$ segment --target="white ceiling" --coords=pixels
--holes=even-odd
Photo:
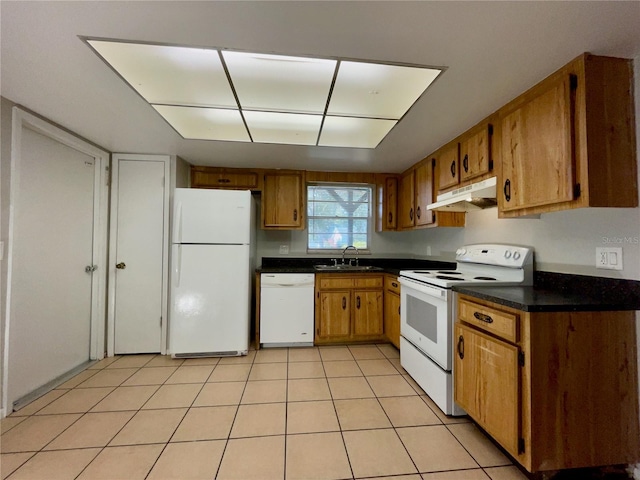
[[[493,2],[476,1],[302,2],[74,1],[0,1],[1,31],[1,94],[112,152],[177,154],[193,164],[238,167],[288,168],[318,170],[399,172],[418,161],[584,51],[596,54],[633,58],[640,57],[640,1]],[[184,140],[144,101],[84,44],[77,36],[98,37],[178,45],[214,47],[291,55],[310,55],[449,67],[375,150],[190,140]]]

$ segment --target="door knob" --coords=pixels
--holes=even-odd
[[[121,263],[116,264],[116,268],[119,269],[124,269],[126,268],[126,264],[123,262],[119,262]]]
[[[85,272],[87,273],[91,273],[95,271],[98,267],[95,265],[89,265],[85,267]]]

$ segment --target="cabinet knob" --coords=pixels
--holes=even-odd
[[[399,285],[395,282],[392,282],[392,286],[395,288],[399,287],[397,286]]]
[[[413,221],[414,211],[413,213],[413,208],[411,208],[409,212],[409,215],[410,221]]]
[[[453,178],[454,177],[456,176],[456,170],[455,159],[451,164],[450,169]]]
[[[419,220],[421,217],[421,209],[419,205],[416,211],[416,215]]]
[[[293,220],[296,221],[297,221],[298,217],[298,214],[297,209],[294,209],[293,214]]]
[[[392,212],[389,212],[388,217],[388,222],[390,225],[393,221],[393,216]]]
[[[468,172],[469,168],[468,154],[465,154],[463,161],[463,167],[465,172]]]
[[[346,297],[343,296],[342,303],[342,307],[344,311],[346,308]]]
[[[119,262],[121,263],[116,264],[116,268],[119,269],[124,269],[126,268],[126,264],[123,262]]]
[[[357,296],[356,299],[356,305],[357,309],[360,309],[361,303],[360,296]]]

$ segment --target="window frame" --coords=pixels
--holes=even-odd
[[[355,217],[358,218],[366,218],[367,222],[367,229],[366,233],[367,243],[367,249],[362,249],[358,248],[358,254],[371,254],[371,246],[373,234],[373,227],[375,220],[375,199],[376,185],[368,183],[344,182],[307,182],[305,186],[305,198],[307,206],[306,219],[306,241],[307,253],[314,254],[325,254],[329,255],[342,254],[344,248],[327,249],[310,247],[310,238],[311,232],[310,223],[312,219],[319,218],[328,218],[330,217],[315,216],[309,215],[308,206],[311,203],[309,197],[309,187],[342,188],[362,188],[364,187],[369,189],[369,209],[367,217]],[[338,217],[341,218],[349,218],[347,217]]]

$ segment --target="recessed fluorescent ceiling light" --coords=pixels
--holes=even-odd
[[[240,52],[218,49],[195,48],[87,39],[88,44],[185,139],[214,140],[366,148],[375,148],[437,77],[442,72],[441,68],[370,63],[359,61]]]

